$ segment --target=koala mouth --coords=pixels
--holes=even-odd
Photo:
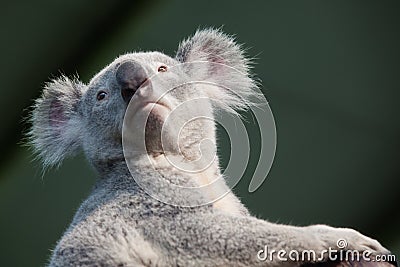
[[[157,101],[158,102],[148,101],[143,101],[145,102],[141,103],[139,108],[141,112],[145,112],[143,113],[148,114],[148,120],[151,120],[156,118],[161,122],[163,122],[168,116],[171,110],[168,106],[161,102]]]
[[[163,101],[159,99],[155,101],[154,97],[149,97],[143,96],[140,94],[140,90],[139,89],[136,95],[132,98],[133,106],[133,112],[140,112],[159,113],[161,110],[162,112],[163,113],[172,111],[169,105]]]
[[[157,106],[160,106],[169,110],[169,107],[165,104],[159,101],[154,102],[152,101],[145,101],[141,106],[142,108],[146,108],[148,106],[151,108],[153,108]]]

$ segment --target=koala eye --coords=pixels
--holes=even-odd
[[[99,91],[97,95],[97,100],[99,101],[104,100],[107,95],[108,94],[104,91]]]
[[[158,66],[158,72],[166,72],[167,70],[167,66],[163,65],[162,64],[159,68]]]

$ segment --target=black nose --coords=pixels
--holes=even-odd
[[[134,61],[126,61],[119,66],[116,72],[116,79],[121,89],[121,94],[125,102],[128,103],[139,87],[147,80],[147,76],[146,72],[142,66],[138,63]]]

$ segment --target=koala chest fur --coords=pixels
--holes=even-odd
[[[233,39],[218,30],[207,29],[198,31],[179,45],[176,56],[171,57],[159,52],[147,52],[131,53],[120,56],[93,77],[88,84],[63,76],[47,84],[41,97],[36,101],[31,119],[32,127],[29,134],[30,142],[46,168],[59,165],[65,157],[73,155],[82,151],[98,174],[99,178],[90,195],[81,205],[71,224],[55,247],[49,266],[299,266],[308,260],[284,261],[278,258],[268,261],[260,261],[257,257],[258,251],[267,245],[276,250],[319,251],[335,246],[337,238],[345,238],[353,248],[362,251],[369,249],[373,254],[388,253],[378,242],[350,229],[336,228],[320,225],[301,227],[274,224],[253,217],[230,189],[221,173],[217,155],[215,114],[221,110],[234,116],[251,104],[250,97],[258,97],[255,92],[256,84],[249,72],[249,60],[245,57],[241,48]],[[326,257],[319,261],[329,261]]]

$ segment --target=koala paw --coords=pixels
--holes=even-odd
[[[378,255],[385,255],[390,254],[390,251],[385,248],[377,241],[373,239],[363,235],[357,231],[352,229],[346,228],[336,228],[324,225],[314,225],[306,227],[308,232],[309,231],[316,237],[318,241],[322,241],[324,248],[322,249],[327,249],[329,248],[339,250],[353,250],[358,251],[361,253],[365,251],[369,251],[371,256]]]

